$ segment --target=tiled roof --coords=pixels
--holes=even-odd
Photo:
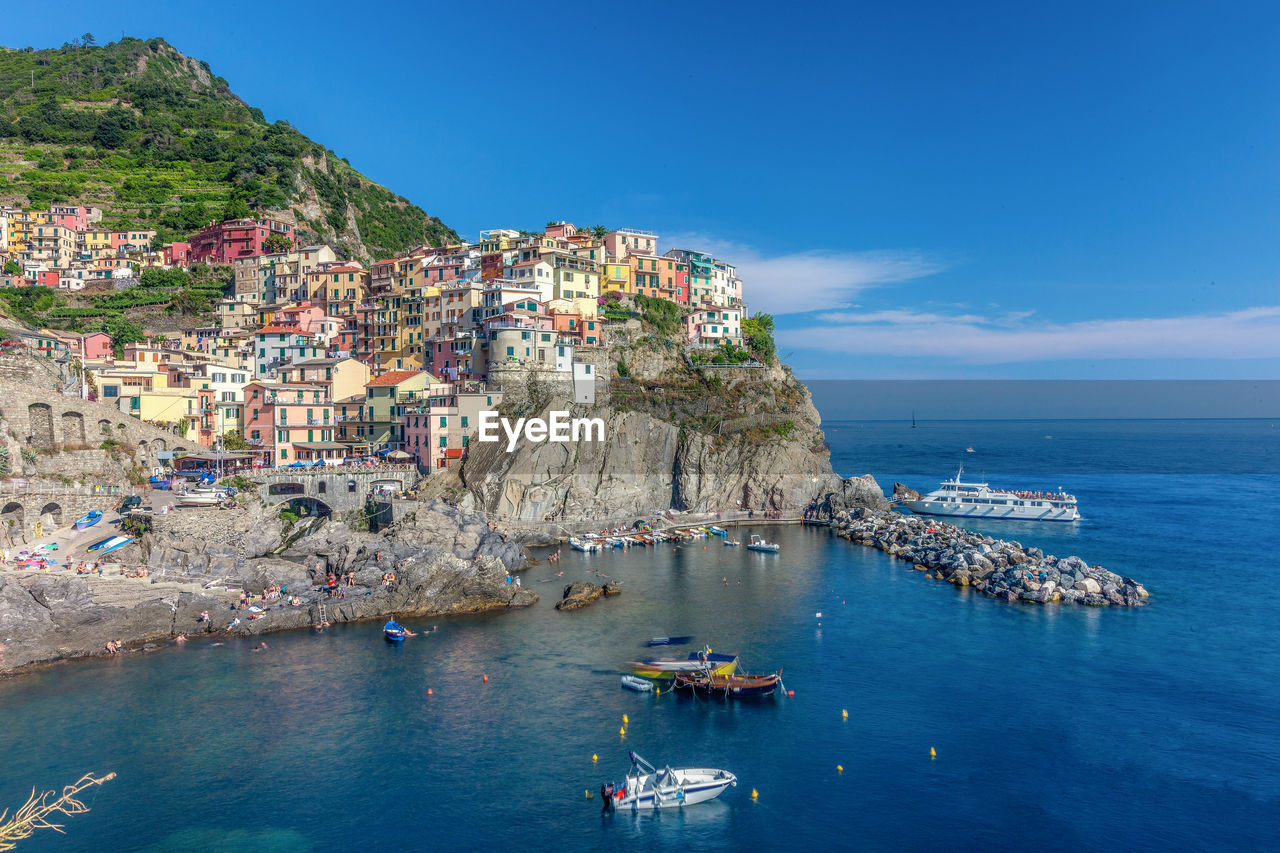
[[[367,382],[365,387],[396,385],[417,375],[424,371],[402,370],[390,371]]]

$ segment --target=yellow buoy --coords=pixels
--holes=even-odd
[[[626,731],[625,727],[621,727],[619,732],[620,736],[621,736],[625,737]]]
[[[595,754],[593,754],[591,759],[594,763],[598,761],[598,756]]]
[[[591,799],[592,795],[589,789],[584,789],[584,795],[586,799]]]
[[[842,718],[847,720],[849,715],[847,709],[843,710],[842,711]]]
[[[660,688],[655,688],[655,695],[659,695],[660,693]]]
[[[843,773],[843,769],[842,765],[837,765],[837,772],[839,773]]]
[[[624,724],[629,724],[629,720],[628,715],[624,713],[622,718]]]
[[[931,747],[930,750],[930,755],[931,759],[935,759],[937,754],[935,748]]]
[[[752,792],[751,793],[751,797],[754,801],[758,798],[758,794],[757,790],[753,788]]]

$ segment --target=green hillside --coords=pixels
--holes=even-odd
[[[297,224],[305,241],[321,240],[358,257],[386,256],[425,242],[438,244],[458,238],[442,221],[355,171],[347,162],[282,121],[268,124],[261,111],[242,102],[206,63],[185,57],[162,39],[126,39],[102,46],[70,45],[48,50],[0,48],[0,202],[42,208],[54,203],[79,203],[102,207],[107,228],[155,227],[163,241],[183,238],[209,220],[260,212]]]

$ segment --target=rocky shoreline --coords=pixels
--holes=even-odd
[[[368,619],[449,615],[528,606],[539,600],[539,594],[508,582],[511,572],[526,566],[520,547],[491,529],[482,516],[438,504],[427,504],[388,533],[374,534],[352,530],[340,521],[327,521],[310,531],[283,531],[257,511],[208,513],[174,522],[143,541],[135,561],[151,567],[150,578],[124,578],[115,567],[104,577],[67,572],[0,571],[0,674],[11,674],[56,661],[107,655],[109,642],[124,651],[155,647],[179,637],[244,636]],[[332,593],[324,588],[329,570],[342,580]],[[280,597],[263,600],[264,590],[285,587]],[[250,608],[240,605],[240,591],[253,595]]]
[[[1097,566],[1090,566],[1078,556],[1059,558],[1012,540],[997,540],[932,518],[863,508],[836,513],[829,523],[836,534],[853,542],[878,549],[958,587],[971,587],[990,597],[1041,604],[1074,603],[1091,606],[1144,606],[1150,594],[1140,582]]]

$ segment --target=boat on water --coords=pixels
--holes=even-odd
[[[673,645],[684,645],[692,641],[692,636],[674,636],[672,637],[654,637],[646,642],[646,646],[651,647]]]
[[[901,503],[914,513],[923,515],[1003,519],[1070,522],[1081,518],[1075,497],[1060,489],[1056,492],[1028,491],[1014,491],[992,488],[986,482],[966,482],[962,480],[963,470],[961,466],[954,479],[942,481],[939,488],[917,500],[906,500]]]
[[[608,785],[602,786],[601,793],[605,800],[606,808],[641,810],[678,807],[706,802],[717,797],[728,788],[737,784],[737,777],[727,770],[711,768],[673,768],[668,765],[659,770],[633,751],[628,752],[632,764],[620,786]]]
[[[738,655],[713,653],[709,648],[701,651],[692,652],[685,658],[656,658],[630,662],[629,664],[632,674],[645,678],[656,680],[670,680],[680,671],[708,670],[715,674],[730,674],[736,669],[738,662]]]
[[[656,689],[653,681],[629,674],[623,674],[621,677],[621,686],[628,689],[639,692],[652,692]]]
[[[753,534],[745,547],[749,550],[760,552],[776,553],[780,551],[780,545],[776,543],[770,542],[757,535]]]
[[[780,684],[780,674],[740,674],[716,675],[709,672],[696,670],[677,672],[675,678],[675,687],[699,695],[730,698],[760,697],[772,695]]]
[[[93,510],[76,520],[73,524],[73,528],[77,530],[82,530],[92,526],[99,522],[104,514],[98,510]]]
[[[591,540],[574,537],[570,539],[571,548],[578,551],[592,553],[600,551],[601,547],[599,543]]]
[[[89,546],[86,550],[102,554],[115,550],[134,541],[135,537],[119,535],[113,535]]]
[[[414,632],[409,631],[394,620],[390,620],[384,626],[384,636],[387,641],[392,642],[401,642],[407,637],[417,636]]]
[[[735,539],[726,539],[721,543],[725,546],[733,547],[742,545],[740,541]]]

